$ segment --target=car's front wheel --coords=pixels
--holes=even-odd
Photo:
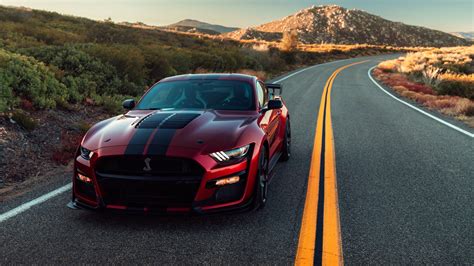
[[[257,173],[256,180],[254,200],[254,209],[262,209],[265,205],[267,201],[268,183],[268,158],[266,149],[263,147],[259,157],[259,165]]]

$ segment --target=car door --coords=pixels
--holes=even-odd
[[[262,116],[263,116],[261,120],[260,124],[262,128],[266,133],[270,148],[269,154],[271,158],[273,156],[277,148],[278,144],[277,138],[279,130],[280,119],[279,118],[281,111],[279,108],[274,110],[269,110],[263,111]],[[257,80],[257,93],[259,105],[261,110],[265,110],[267,106],[269,99],[269,95],[268,90],[265,86],[263,82]]]

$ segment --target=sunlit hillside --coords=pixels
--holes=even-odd
[[[118,25],[109,21],[101,22],[44,11],[0,7],[0,47],[4,59],[0,62],[2,82],[7,82],[6,86],[2,86],[3,99],[0,103],[0,112],[17,106],[21,99],[32,102],[34,108],[51,108],[88,101],[93,104],[106,106],[110,110],[119,110],[121,100],[127,95],[135,97],[141,95],[146,87],[163,78],[172,75],[198,72],[228,72],[257,71],[266,78],[300,66],[317,63],[339,58],[392,51],[385,47],[366,47],[354,50],[340,50],[334,49],[316,53],[310,50],[300,50],[283,51],[271,45],[262,50],[253,44],[224,39],[209,38],[198,35],[178,33],[156,29],[147,29]],[[23,80],[17,84],[8,80]],[[45,82],[44,74],[52,81]]]

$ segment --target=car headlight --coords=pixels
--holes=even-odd
[[[93,155],[95,153],[81,146],[80,149],[81,157],[85,159],[86,160],[90,160],[90,159]]]
[[[226,151],[222,151],[211,153],[210,156],[214,159],[219,162],[224,162],[231,161],[231,160],[243,158],[248,152],[250,147],[250,143],[249,145],[243,146],[242,147]]]

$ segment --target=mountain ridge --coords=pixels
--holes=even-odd
[[[239,29],[240,28],[233,27],[229,27],[221,25],[204,22],[198,20],[190,19],[185,19],[163,27],[169,28],[180,27],[187,27],[205,30],[208,30],[220,33],[225,33],[234,31]]]
[[[241,40],[255,40],[276,41],[280,40],[284,32],[295,30],[298,34],[300,42],[306,44],[331,43],[338,44],[367,44],[384,45],[407,46],[444,46],[467,45],[467,41],[463,39],[444,32],[423,27],[409,25],[399,22],[394,22],[358,9],[348,9],[335,5],[323,5],[319,6],[312,6],[285,17],[281,19],[256,26],[224,34],[224,36],[234,39]]]
[[[467,31],[463,32],[451,32],[449,33],[455,36],[469,40],[474,40],[474,31]]]

